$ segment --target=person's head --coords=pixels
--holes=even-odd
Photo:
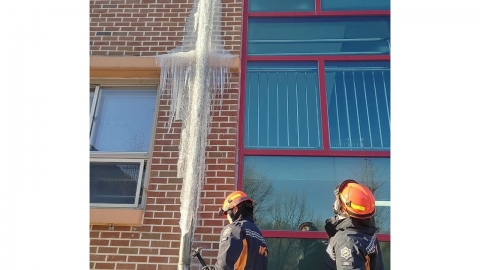
[[[304,222],[299,225],[298,230],[303,231],[318,231],[318,229],[315,224],[314,224],[311,222]]]
[[[318,231],[318,229],[314,223],[310,222],[304,222],[299,225],[298,230],[303,231]],[[303,248],[305,249],[309,247],[309,246],[317,240],[313,239],[300,239],[300,243]]]
[[[341,183],[335,188],[334,193],[336,199],[334,203],[333,208],[334,213],[340,216],[355,218],[360,219],[366,219],[370,218],[374,215],[375,211],[375,198],[373,194],[369,188],[351,179],[347,179]]]
[[[253,216],[254,201],[245,193],[241,191],[234,191],[228,195],[225,199],[221,208],[220,208],[218,213],[220,216],[227,217],[230,223],[234,222],[236,220],[241,216]]]

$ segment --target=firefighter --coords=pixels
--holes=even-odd
[[[338,185],[334,190],[335,200],[333,206],[334,216],[326,220],[325,229],[329,237],[329,243],[327,247],[325,259],[326,269],[340,269],[379,270],[383,270],[384,266],[378,241],[375,234],[377,229],[373,223],[373,216],[375,212],[375,199],[373,194],[366,186],[362,185],[351,179],[347,179]]]
[[[253,216],[254,201],[245,193],[241,191],[234,191],[226,197],[222,206],[219,211],[219,216],[226,217],[230,223],[222,231],[220,239],[219,251],[217,257],[217,261],[214,266],[204,266],[202,270],[218,269],[253,270],[267,270],[268,260],[268,249],[264,238],[260,231],[254,223]]]
[[[326,249],[326,244],[316,239],[301,239],[300,244],[303,250],[303,252],[298,260],[298,264],[297,269],[300,270],[313,270],[311,269],[320,270],[324,269],[323,255]],[[318,228],[311,222],[304,222],[300,224],[298,230],[303,231],[318,231]]]

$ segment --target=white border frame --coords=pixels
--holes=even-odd
[[[135,207],[135,208],[139,207],[139,196],[142,184],[143,172],[145,166],[146,160],[144,159],[125,159],[105,158],[90,158],[90,163],[108,163],[106,162],[115,163],[134,163],[132,164],[139,163],[139,173],[137,177],[137,185],[135,195],[135,200],[133,204],[119,204],[99,203],[90,203],[90,207]]]

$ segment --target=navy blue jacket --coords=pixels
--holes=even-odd
[[[215,269],[230,270],[267,270],[268,262],[268,249],[265,240],[260,231],[254,223],[252,217],[244,217],[240,216],[237,220],[226,226],[221,233],[219,249]]]

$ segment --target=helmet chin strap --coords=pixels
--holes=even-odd
[[[234,221],[232,217],[233,215],[229,213],[231,212],[230,210],[227,214],[227,218],[231,224],[232,222],[233,224],[233,220]]]
[[[228,218],[231,223],[235,221],[239,218],[240,212],[238,207],[235,207],[233,208],[229,210],[228,210],[227,214]],[[237,208],[237,210],[234,214],[235,208]]]

